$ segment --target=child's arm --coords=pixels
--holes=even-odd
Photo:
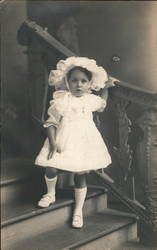
[[[105,89],[101,90],[100,96],[103,100],[104,98],[105,103],[104,106],[97,110],[97,112],[103,112],[105,108],[107,99],[108,97],[108,88],[103,88]]]
[[[48,159],[51,159],[53,154],[56,150],[57,149],[56,146],[56,130],[55,126],[51,125],[53,126],[50,126],[46,128],[47,132],[47,134],[49,142],[50,148],[48,156]]]
[[[104,88],[101,93],[100,95],[102,99],[104,99],[106,101],[108,97],[108,88]]]
[[[105,85],[104,89],[101,90],[100,97],[106,101],[107,101],[108,97],[108,88],[110,87],[114,87],[115,86],[115,82],[119,82],[119,80],[117,80],[117,79],[110,76],[108,76],[108,81],[106,83],[106,87]]]

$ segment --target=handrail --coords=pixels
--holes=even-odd
[[[133,212],[137,215],[136,219],[140,219],[139,218],[146,222],[150,221],[149,220],[149,217],[147,213],[145,213],[146,209],[142,204],[135,200],[133,200],[129,198],[121,192],[120,188],[116,188],[118,187],[113,185],[115,184],[110,182],[106,177],[106,175],[104,176],[100,171],[96,170],[94,172],[96,176],[100,177],[100,178],[104,184],[104,186],[108,189],[109,189],[113,196],[114,196],[118,199]]]
[[[26,26],[30,28],[34,33],[43,39],[49,44],[54,47],[59,51],[64,54],[64,55],[68,57],[73,56],[77,56],[76,54],[69,49],[67,48],[59,41],[53,36],[48,33],[47,28],[43,28],[39,25],[35,23],[36,22],[29,20],[27,20],[24,22]],[[110,78],[113,79],[117,86],[121,86],[127,88],[144,93],[151,94],[157,94],[157,92],[152,90],[145,89],[141,87],[133,86],[132,84],[122,81],[121,80],[116,78],[109,75]]]
[[[37,25],[34,21],[27,20],[24,22],[34,33],[35,31],[35,34],[47,41],[50,45],[54,47],[59,51],[68,57],[72,56],[76,56],[76,54],[72,52],[72,51],[67,48],[60,42],[55,38],[47,32],[47,28],[43,29],[41,26]]]

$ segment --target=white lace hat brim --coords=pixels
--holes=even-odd
[[[77,66],[79,66],[85,68],[92,73],[91,85],[91,89],[94,90],[98,91],[99,90],[102,88],[104,88],[107,83],[108,79],[108,76],[106,71],[104,68],[97,65],[95,60],[87,58],[88,57],[69,57],[65,60],[60,60],[57,64],[56,70],[52,70],[50,71],[49,80],[49,85],[58,87],[65,84],[65,78],[68,72],[73,68]]]

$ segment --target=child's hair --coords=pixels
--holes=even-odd
[[[78,66],[76,66],[72,68],[67,74],[67,80],[69,80],[73,71],[78,70],[79,70],[84,73],[87,77],[89,81],[92,79],[92,73],[85,68]]]

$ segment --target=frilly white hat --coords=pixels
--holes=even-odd
[[[108,77],[107,73],[104,68],[97,66],[96,61],[92,59],[90,59],[86,57],[69,57],[65,60],[61,60],[57,63],[56,70],[52,70],[50,71],[49,80],[49,85],[58,87],[62,86],[65,82],[66,77],[68,72],[73,68],[77,66],[84,68],[85,68],[92,73],[91,85],[91,89],[94,90],[99,91],[101,88],[108,87],[107,85]]]

